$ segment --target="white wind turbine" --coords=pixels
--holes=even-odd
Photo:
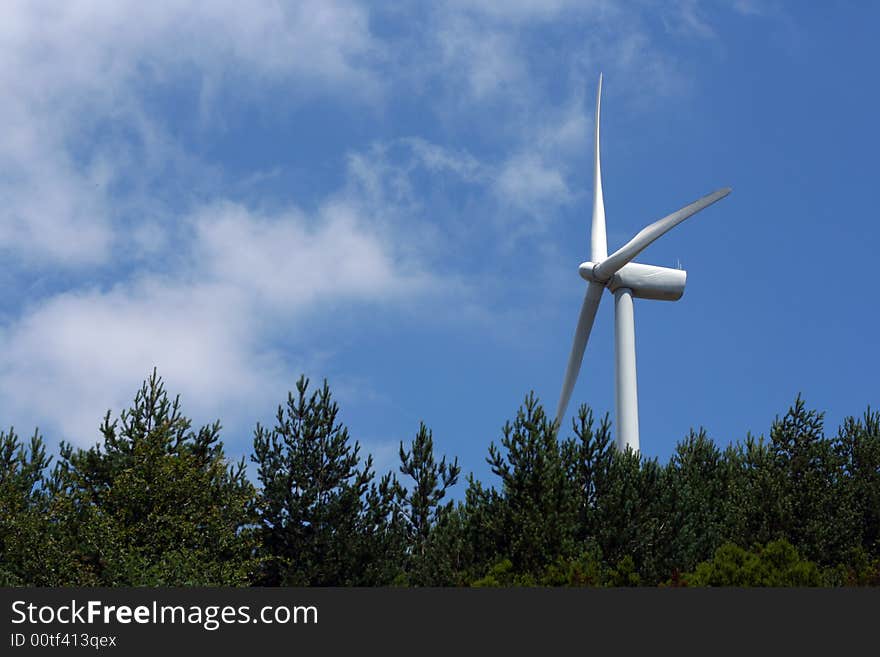
[[[622,451],[629,447],[635,451],[639,449],[638,409],[633,304],[632,298],[639,298],[675,301],[683,295],[686,279],[686,271],[630,262],[658,238],[689,217],[728,195],[732,189],[722,188],[645,227],[620,249],[608,257],[605,224],[605,215],[601,181],[599,132],[602,78],[600,73],[595,122],[594,198],[591,237],[591,260],[580,264],[579,273],[588,283],[575,332],[556,415],[556,424],[560,427],[574,387],[597,310],[606,287],[615,296],[616,413],[617,417],[616,447]]]

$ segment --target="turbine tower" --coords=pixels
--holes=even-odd
[[[617,418],[616,448],[623,450],[630,446],[636,452],[639,448],[639,435],[633,298],[675,301],[682,297],[686,281],[686,271],[632,262],[635,257],[658,238],[689,217],[728,195],[732,189],[722,188],[645,227],[623,246],[609,256],[607,250],[604,201],[602,191],[600,157],[600,120],[602,77],[600,73],[597,97],[595,124],[594,190],[590,260],[579,264],[579,274],[588,284],[576,327],[556,415],[556,423],[560,428],[578,375],[586,346],[603,293],[606,288],[614,295],[615,313],[616,414]]]

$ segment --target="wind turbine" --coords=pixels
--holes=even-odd
[[[686,271],[631,262],[635,257],[658,238],[689,217],[728,195],[732,189],[722,188],[645,227],[623,246],[609,256],[607,252],[604,205],[601,180],[600,153],[600,118],[602,77],[600,73],[597,97],[595,125],[594,192],[591,237],[591,260],[579,264],[579,274],[588,284],[576,327],[556,415],[556,426],[561,426],[581,365],[586,346],[603,293],[606,288],[614,295],[615,313],[616,414],[617,418],[616,448],[623,450],[630,446],[636,452],[639,448],[639,436],[633,298],[675,301],[683,295],[686,279]]]

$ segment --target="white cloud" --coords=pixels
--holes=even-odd
[[[0,153],[0,196],[4,200],[0,209],[0,248],[12,249],[18,259],[27,261],[31,266],[43,264],[47,261],[65,265],[82,265],[101,261],[107,254],[110,242],[110,232],[107,219],[108,210],[102,192],[87,173],[77,170],[64,154],[49,154],[35,147],[26,157],[16,157],[7,153]]]
[[[674,33],[706,39],[711,39],[717,36],[715,32],[702,13],[696,0],[680,0],[675,4],[668,6],[667,27]]]
[[[564,189],[563,163],[585,136],[586,116],[580,106],[583,74],[602,66],[613,72],[621,89],[623,77],[638,77],[640,93],[674,93],[678,88],[675,62],[659,53],[643,26],[639,8],[622,8],[603,1],[517,0],[510,2],[452,2],[439,8],[427,8],[403,39],[379,38],[372,32],[370,10],[354,0],[309,0],[293,3],[220,1],[200,4],[178,0],[144,3],[73,0],[66,2],[9,2],[0,7],[0,84],[6,91],[0,114],[5,136],[0,142],[0,190],[5,202],[0,214],[0,247],[24,260],[64,265],[105,263],[119,244],[131,242],[120,222],[119,187],[135,189],[127,207],[143,208],[158,201],[151,192],[172,173],[184,180],[200,163],[177,144],[143,102],[149,91],[183,80],[196,89],[200,110],[209,123],[221,115],[222,101],[234,97],[261,101],[282,90],[287,101],[329,91],[341,99],[375,100],[387,92],[424,94],[439,114],[456,107],[465,112],[492,102],[492,130],[507,130],[509,167],[499,183],[509,196],[512,173],[527,173],[533,191],[520,190],[523,201]],[[566,116],[546,97],[545,69],[535,70],[532,30],[563,21],[583,25],[585,38],[561,61],[552,49],[541,53],[542,66],[571,81],[572,92],[561,100]],[[692,31],[707,25],[691,2],[676,10]],[[473,162],[457,162],[458,174],[474,179],[483,174]],[[136,236],[134,243],[148,251],[158,243],[156,232]],[[454,164],[435,160],[437,167]]]
[[[203,75],[233,75],[238,66],[264,77],[293,78],[304,75],[329,85],[354,84],[357,91],[376,82],[369,68],[370,58],[379,55],[380,44],[370,35],[367,12],[357,3],[344,0],[307,0],[295,3],[255,2],[244,4],[227,0],[194,3],[183,0],[163,0],[149,3],[73,0],[63,3],[33,1],[4,3],[0,19],[0,46],[13,57],[4,67],[9,74],[14,64],[32,67],[16,77],[29,98],[53,99],[60,88],[83,95],[103,94],[106,99],[118,95],[120,83],[143,81],[145,77],[167,78],[176,74],[179,67],[192,66]]]
[[[432,172],[452,172],[466,182],[477,183],[484,181],[487,175],[486,165],[470,153],[461,151],[457,152],[420,138],[409,138],[401,141],[411,148],[416,157]]]
[[[744,15],[757,16],[763,15],[767,10],[767,3],[763,1],[759,2],[755,0],[734,0],[732,7],[736,11]]]
[[[557,18],[564,12],[571,11],[594,13],[605,10],[610,3],[606,0],[508,0],[504,2],[497,2],[493,0],[452,0],[449,4],[459,10],[479,14],[491,19],[512,22],[537,21],[545,21]]]
[[[369,99],[379,94],[382,86],[370,63],[382,54],[380,44],[370,35],[367,12],[354,2],[313,0],[286,5],[273,2],[222,2],[196,3],[181,1],[135,3],[74,0],[67,2],[7,2],[0,7],[0,85],[4,90],[0,119],[5,134],[0,142],[0,195],[5,200],[0,215],[0,246],[23,258],[67,266],[105,262],[118,236],[112,186],[119,181],[138,187],[181,154],[141,103],[145,91],[189,75],[206,89],[220,88],[219,79],[235,86],[237,96],[271,84],[285,81],[293,97],[328,90]]]
[[[561,172],[553,166],[549,166],[540,158],[531,153],[512,157],[501,169],[495,184],[495,192],[503,202],[541,219],[542,223],[550,219],[556,207],[570,200],[570,192]]]
[[[286,360],[274,351],[272,338],[282,324],[295,335],[297,318],[318,301],[359,303],[399,298],[428,289],[429,279],[395,257],[393,248],[372,231],[351,207],[331,202],[311,218],[295,207],[276,216],[257,215],[240,205],[221,203],[199,210],[187,219],[195,237],[183,267],[160,274],[146,274],[106,290],[92,289],[56,295],[30,308],[0,338],[0,395],[7,413],[20,417],[41,418],[51,429],[80,443],[93,441],[98,420],[108,408],[126,407],[133,382],[139,381],[155,366],[198,414],[238,416],[258,401],[282,394],[295,374],[287,371]]]
[[[243,291],[249,296],[272,308],[288,311],[312,304],[327,296],[361,299],[387,298],[406,293],[419,285],[419,277],[406,278],[380,238],[362,225],[355,209],[345,203],[331,202],[321,208],[316,217],[307,219],[298,209],[276,217],[256,216],[240,205],[224,204],[199,210],[195,221],[197,252],[200,274]]]
[[[572,201],[573,195],[566,182],[562,162],[571,149],[584,146],[571,141],[583,138],[587,121],[579,111],[566,111],[561,122],[534,127],[536,138],[530,149],[518,151],[502,159],[479,158],[469,151],[448,148],[421,138],[404,138],[388,144],[374,144],[368,153],[350,154],[349,161],[352,179],[365,196],[378,206],[393,204],[403,205],[408,212],[408,219],[431,212],[431,208],[422,207],[410,180],[421,168],[427,171],[438,181],[447,176],[468,188],[472,194],[492,199],[492,214],[479,217],[483,221],[491,221],[494,217],[503,224],[521,222],[523,213],[532,217],[522,229],[534,228],[534,219],[539,218],[542,225],[552,220],[556,208]]]
[[[94,442],[98,421],[109,407],[116,411],[128,405],[134,386],[155,366],[199,411],[207,411],[205,401],[216,410],[224,405],[245,403],[270,379],[260,366],[259,354],[251,353],[253,339],[241,298],[236,296],[236,290],[200,285],[189,286],[151,279],[105,291],[93,290],[56,296],[29,312],[3,336],[4,355],[0,361],[0,389],[6,410],[16,416],[39,418],[54,435],[65,436],[83,445]]]
[[[548,112],[548,119],[543,124],[535,126],[536,136],[535,141],[542,150],[560,159],[573,154],[582,155],[590,149],[591,141],[590,130],[593,124],[593,118],[584,111],[584,103],[586,84],[565,106],[554,112]]]
[[[470,99],[479,101],[502,94],[513,96],[521,94],[529,82],[525,65],[518,52],[515,37],[505,31],[491,28],[460,16],[448,18],[440,27],[437,34],[442,73],[453,80],[460,76]]]

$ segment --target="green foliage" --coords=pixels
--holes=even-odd
[[[837,513],[847,513],[849,509],[840,507],[836,492],[838,465],[832,442],[824,437],[823,413],[806,409],[803,399],[799,397],[781,420],[777,419],[772,425],[770,443],[781,474],[778,478],[783,485],[785,536],[810,558],[826,562],[837,560],[842,550],[841,539],[847,539],[839,533],[836,520]]]
[[[834,573],[838,576],[834,581],[838,584],[848,586],[880,586],[880,557],[871,555],[863,549],[855,547],[843,562],[833,568]]]
[[[735,485],[728,495],[735,504],[729,505],[728,528],[729,538],[739,544],[765,543],[784,537],[789,515],[787,500],[787,485],[782,471],[770,445],[761,437],[756,439],[749,433],[744,442],[728,450],[728,462],[733,471]]]
[[[155,370],[135,397],[133,406],[111,422],[109,410],[100,429],[104,440],[86,451],[61,443],[61,457],[54,479],[56,510],[70,553],[99,583],[106,586],[183,585],[247,585],[254,568],[250,505],[255,491],[244,474],[244,463],[229,464],[219,440],[219,422],[193,431],[190,420],[181,413],[179,398],[170,399]]]
[[[725,506],[722,502],[731,482],[730,472],[722,466],[722,454],[703,429],[698,432],[690,431],[685,440],[679,443],[665,471],[668,484],[668,520],[674,531],[670,539],[670,551],[677,567],[684,570],[692,570],[697,563],[710,557],[716,546],[720,544],[724,534]]]
[[[848,521],[853,546],[859,546],[862,553],[880,556],[880,412],[873,412],[869,407],[861,419],[847,418],[839,431],[839,440],[834,444],[840,470],[838,499],[845,503],[843,508],[849,511],[849,516],[840,518]]]
[[[449,531],[434,534],[434,530],[449,516],[453,508],[453,502],[443,503],[447,490],[457,482],[460,471],[457,459],[448,464],[443,456],[438,464],[434,456],[432,432],[422,423],[416,436],[409,449],[405,450],[402,441],[399,448],[400,473],[411,480],[411,485],[407,487],[401,485],[398,490],[398,503],[402,511],[402,520],[406,535],[409,578],[407,582],[414,585],[430,586],[445,583],[455,576],[446,565],[459,548],[454,542],[448,542],[452,536]]]
[[[537,586],[556,587],[621,586],[634,586],[639,584],[640,578],[630,557],[625,558],[618,569],[609,569],[604,565],[596,546],[585,549],[580,555],[568,558],[559,557],[538,574],[517,572],[511,560],[504,558],[491,565],[484,576],[472,580],[471,587],[533,587]]]
[[[880,418],[869,411],[862,420],[847,420],[836,439],[825,438],[822,413],[808,409],[800,396],[782,418],[774,420],[769,439],[749,437],[720,451],[703,430],[689,432],[665,467],[631,452],[619,453],[611,449],[608,417],[596,427],[591,411],[582,407],[573,425],[575,437],[556,443],[539,403],[530,395],[513,423],[505,426],[501,449],[490,445],[489,462],[502,485],[497,491],[471,479],[461,510],[467,535],[465,543],[475,547],[464,561],[464,579],[481,585],[566,584],[566,566],[575,563],[581,546],[592,545],[601,557],[586,579],[594,585],[627,586],[683,582],[688,571],[709,577],[709,564],[729,569],[730,564],[712,562],[716,554],[739,563],[740,574],[729,581],[761,582],[765,585],[857,584],[874,581],[878,563],[876,495],[880,494],[880,430]],[[765,545],[761,553],[735,552],[743,544]]]
[[[308,380],[303,377],[297,383],[297,394],[289,393],[286,406],[279,406],[275,426],[271,431],[257,424],[252,460],[257,464],[258,479],[263,486],[256,499],[263,570],[258,581],[265,585],[303,586],[370,585],[390,583],[396,579],[403,556],[402,523],[393,505],[399,487],[389,474],[377,484],[374,480],[371,455],[361,464],[359,443],[350,441],[347,428],[338,422],[338,410],[326,382],[320,390],[308,394]]]
[[[566,475],[572,486],[571,492],[575,497],[579,524],[578,542],[584,542],[588,537],[596,536],[608,519],[603,504],[608,498],[608,492],[612,482],[611,473],[614,456],[610,421],[607,414],[595,429],[593,411],[582,405],[578,410],[577,418],[573,420],[572,427],[575,437],[566,440],[561,444],[562,457],[567,469]]]
[[[799,587],[824,585],[822,575],[817,564],[801,557],[795,547],[785,540],[769,542],[765,547],[757,546],[751,550],[746,550],[731,543],[726,543],[719,548],[712,559],[698,564],[695,572],[686,574],[681,578],[690,586],[765,587]]]
[[[616,586],[880,586],[880,414],[869,409],[861,418],[846,418],[835,436],[825,436],[823,413],[808,408],[801,397],[770,426],[769,438],[751,436],[720,449],[702,429],[689,431],[665,465],[613,446],[608,415],[598,422],[589,408],[581,407],[564,439],[532,393],[503,428],[499,444],[491,443],[487,461],[496,480],[488,486],[469,474],[461,501],[448,499],[461,474],[457,460],[435,455],[434,436],[422,423],[410,445],[400,444],[399,480],[391,471],[378,477],[341,421],[327,384],[312,392],[303,377],[278,411],[274,428],[255,427],[252,456],[260,486],[256,488],[246,479],[243,462],[229,463],[219,439],[219,422],[194,430],[155,372],[136,395],[133,406],[111,422],[109,411],[101,426],[101,440],[88,450],[61,443],[59,460],[53,470],[40,434],[22,442],[14,431],[0,433],[0,585],[175,585]]]
[[[449,522],[439,524],[437,530],[447,543],[456,547],[453,559],[455,565],[453,579],[446,583],[467,584],[483,576],[491,565],[504,558],[501,554],[507,550],[507,542],[503,539],[506,520],[502,512],[505,499],[494,489],[485,487],[471,475],[468,475],[464,502],[457,507],[455,513],[448,514]]]
[[[41,490],[48,461],[40,436],[35,432],[28,449],[21,443],[13,428],[8,433],[0,432],[0,586],[12,586],[27,583],[36,583],[42,565],[39,560],[34,562],[32,557],[37,556],[35,548],[42,544],[42,537],[46,530],[40,520],[45,510],[44,497]]]
[[[472,586],[477,588],[490,587],[533,586],[536,584],[535,579],[529,574],[516,573],[514,566],[510,559],[505,558],[493,565],[485,576],[472,582]]]
[[[629,554],[621,559],[608,575],[608,586],[617,587],[630,587],[639,586],[642,582],[641,577],[636,568],[634,560]]]
[[[535,577],[550,563],[560,556],[567,557],[576,553],[578,507],[571,480],[568,476],[568,468],[557,440],[555,426],[548,419],[532,392],[518,411],[513,423],[506,423],[502,430],[501,449],[490,443],[488,462],[492,470],[501,480],[501,496],[496,504],[499,521],[496,527],[495,544],[500,547],[500,553],[509,558],[518,573],[527,573]]]
[[[609,476],[611,483],[606,494],[601,501],[604,522],[597,532],[598,543],[609,564],[617,564],[628,557],[632,558],[636,566],[648,581],[656,581],[664,566],[666,547],[671,540],[673,531],[668,518],[664,514],[664,503],[667,498],[665,474],[655,460],[640,459],[639,455],[628,450],[614,455]]]
[[[585,587],[592,586],[602,586],[609,581],[610,575],[604,565],[598,550],[595,546],[590,546],[576,557],[565,559],[560,557],[546,568],[540,582],[545,586]]]
[[[62,584],[92,584],[94,580],[68,555],[63,532],[56,517],[60,500],[52,494],[46,472],[51,460],[46,454],[42,437],[36,431],[26,445],[11,428],[8,433],[0,432],[0,586],[52,586]]]

